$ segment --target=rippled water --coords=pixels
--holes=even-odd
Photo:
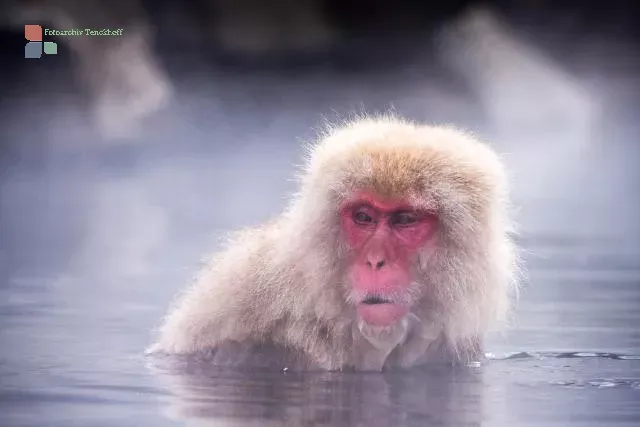
[[[222,371],[195,363],[148,359],[142,354],[170,300],[197,270],[199,258],[213,248],[222,231],[266,219],[280,208],[283,196],[292,189],[291,164],[299,161],[299,138],[309,138],[327,110],[350,111],[364,99],[368,111],[394,104],[399,112],[418,118],[447,119],[471,126],[482,121],[477,108],[446,88],[429,82],[430,77],[408,71],[397,80],[383,74],[361,77],[310,76],[303,79],[271,79],[207,76],[222,84],[197,90],[185,88],[182,103],[142,146],[99,150],[53,147],[64,142],[98,143],[81,131],[69,136],[78,125],[69,96],[33,96],[14,100],[15,106],[45,117],[37,128],[27,126],[14,111],[2,129],[16,144],[5,148],[4,166],[0,204],[0,426],[129,426],[154,425],[234,426],[303,425],[352,426],[530,426],[638,426],[640,422],[640,217],[638,125],[610,117],[586,140],[582,129],[548,130],[514,139],[507,129],[493,135],[514,174],[515,194],[529,274],[513,326],[505,335],[489,339],[487,362],[461,370],[427,369],[409,373],[365,374]],[[529,108],[532,102],[544,106],[544,99],[532,97],[513,107]],[[607,109],[618,100],[602,101]]]

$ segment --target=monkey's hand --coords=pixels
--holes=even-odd
[[[395,348],[403,343],[406,338],[409,327],[409,320],[405,317],[395,325],[391,327],[378,327],[370,325],[361,320],[354,323],[353,334],[353,350],[357,368],[364,370],[372,370],[381,371],[389,355]]]
[[[413,366],[425,355],[429,347],[438,337],[442,328],[430,321],[426,320],[422,320],[412,313],[410,313],[404,319],[407,324],[407,331],[405,339],[398,349],[398,354],[397,361],[400,366],[406,368]]]

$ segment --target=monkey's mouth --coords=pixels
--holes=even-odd
[[[361,304],[368,305],[390,304],[393,304],[393,301],[384,298],[379,296],[373,295],[371,296],[367,296],[363,301],[362,299]]]
[[[357,304],[357,310],[359,317],[367,323],[376,326],[390,326],[394,324],[409,312],[409,308],[405,305],[378,295],[368,295]]]

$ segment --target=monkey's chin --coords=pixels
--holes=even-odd
[[[385,327],[394,325],[406,315],[409,311],[408,307],[402,305],[389,303],[384,303],[380,304],[358,304],[357,309],[357,313],[362,320],[368,324],[375,326]]]

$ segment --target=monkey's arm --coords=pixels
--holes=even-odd
[[[299,351],[271,342],[262,342],[248,341],[244,342],[232,341],[226,341],[216,346],[210,353],[206,354],[206,360],[216,366],[223,367],[248,367],[252,369],[287,370],[297,371],[318,367],[306,355]]]
[[[217,254],[208,267],[203,271],[190,288],[176,300],[160,328],[158,340],[149,351],[173,354],[189,354],[212,350],[226,342],[243,342],[262,333],[269,328],[267,317],[264,313],[268,305],[261,305],[261,301],[269,301],[269,295],[264,295],[266,287],[261,285],[265,279],[261,274],[268,269],[262,256],[265,243],[264,231],[259,228],[238,233],[225,250]]]

